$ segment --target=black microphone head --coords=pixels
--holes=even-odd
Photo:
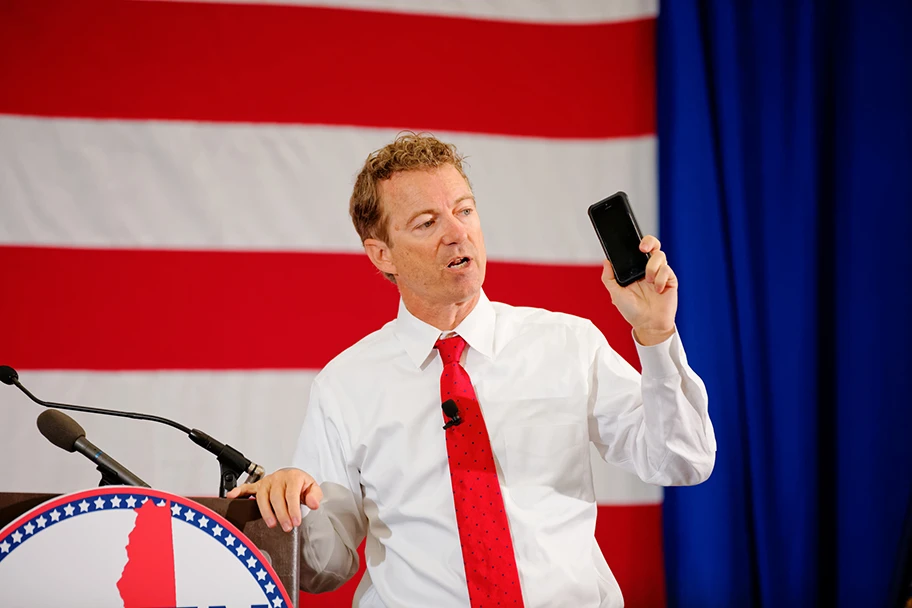
[[[9,366],[4,365],[0,367],[0,382],[3,382],[4,384],[11,385],[18,381],[18,374],[15,369]]]
[[[67,451],[74,452],[76,441],[81,437],[85,437],[85,431],[76,421],[69,416],[57,410],[46,410],[38,416],[37,421],[38,429],[45,438],[58,447]]]
[[[449,418],[453,418],[458,416],[458,409],[457,405],[454,400],[450,399],[442,403],[442,408],[445,415]]]

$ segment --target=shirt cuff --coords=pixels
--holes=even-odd
[[[680,374],[681,368],[680,341],[676,326],[674,333],[666,340],[656,345],[646,346],[640,344],[631,330],[631,334],[637,349],[642,369],[642,377],[663,378]]]

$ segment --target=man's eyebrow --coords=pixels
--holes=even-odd
[[[415,213],[407,220],[406,225],[410,224],[418,217],[424,214],[435,215],[438,211],[435,209],[425,209]],[[474,201],[474,195],[470,194],[466,194],[457,198],[454,202],[454,205],[466,200],[470,199]]]

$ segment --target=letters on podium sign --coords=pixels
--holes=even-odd
[[[215,606],[253,608],[284,608],[292,605],[273,568],[256,546],[226,519],[194,501],[158,490],[124,486],[106,486],[54,498],[36,507],[0,530],[0,606],[120,606],[125,608],[142,607]]]

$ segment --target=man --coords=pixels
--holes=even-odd
[[[431,137],[408,134],[370,155],[356,180],[350,213],[372,264],[397,285],[401,296],[398,318],[351,347],[327,365],[316,378],[292,468],[280,470],[255,483],[237,487],[228,497],[255,494],[267,525],[299,526],[302,537],[302,590],[316,592],[335,589],[357,573],[357,548],[366,537],[367,572],[357,590],[355,606],[528,606],[623,606],[622,594],[594,539],[596,511],[588,444],[592,441],[606,460],[636,474],[647,483],[666,485],[699,484],[710,475],[715,460],[715,443],[704,385],[688,366],[674,325],[678,283],[656,238],[645,236],[639,248],[651,254],[645,279],[624,288],[616,284],[611,265],[606,261],[602,277],[614,304],[632,326],[643,370],[642,377],[614,351],[591,322],[573,316],[489,302],[482,289],[486,265],[485,246],[473,193],[456,149]]]

